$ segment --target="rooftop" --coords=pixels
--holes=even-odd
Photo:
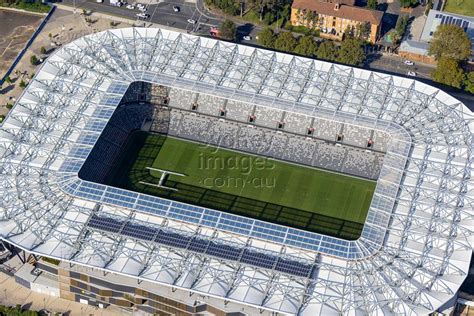
[[[430,10],[423,29],[421,36],[421,41],[429,42],[432,36],[436,30],[439,25],[449,24],[453,24],[458,26],[462,28],[468,35],[472,42],[473,48],[474,50],[474,17],[460,15],[443,11],[443,12],[435,10]]]
[[[427,55],[428,50],[429,48],[429,44],[425,42],[416,41],[412,40],[406,40],[401,42],[399,50],[401,51],[422,55]]]
[[[372,24],[377,25],[381,24],[383,13],[382,11],[374,10],[367,9],[345,4],[350,2],[345,1],[339,2],[327,2],[315,0],[294,0],[291,8],[300,9],[304,9],[308,10],[315,11],[319,14],[327,15],[360,22],[368,22]],[[340,4],[339,9],[336,9],[336,3]]]

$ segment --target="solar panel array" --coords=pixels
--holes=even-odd
[[[462,28],[466,32],[467,32],[470,22],[471,21],[462,18],[458,18],[450,15],[440,14],[442,13],[437,13],[435,16],[436,19],[441,19],[440,24],[443,25],[456,25]]]
[[[192,252],[212,256],[221,259],[234,261],[266,269],[274,270],[280,272],[301,277],[311,277],[311,272],[314,268],[314,264],[285,259],[281,259],[278,255],[273,255],[265,253],[253,251],[243,248],[238,248],[217,242],[213,242],[195,237],[167,231],[162,228],[157,227],[153,228],[148,226],[130,222],[125,222],[109,217],[100,216],[93,214],[87,223],[89,228],[121,235],[135,239],[156,243],[162,245],[180,249],[185,249]]]

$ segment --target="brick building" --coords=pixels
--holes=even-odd
[[[326,38],[341,40],[346,29],[349,29],[353,35],[361,35],[366,38],[369,42],[374,43],[379,39],[383,13],[382,11],[372,10],[354,6],[354,0],[294,0],[292,5],[290,22],[294,26],[304,26],[321,30],[320,36]]]

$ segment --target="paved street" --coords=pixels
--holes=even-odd
[[[436,67],[432,65],[423,64],[415,62],[413,66],[409,66],[404,64],[405,59],[402,58],[396,55],[369,55],[366,60],[366,68],[385,71],[405,75],[407,75],[408,71],[411,71],[416,73],[417,78],[430,79],[430,74]]]
[[[209,35],[210,26],[219,26],[220,20],[211,16],[206,12],[200,12],[194,2],[186,2],[182,0],[167,0],[156,3],[153,0],[149,1],[145,0],[140,2],[145,4],[148,13],[151,17],[145,20],[137,18],[137,14],[141,12],[137,9],[132,10],[128,9],[124,6],[120,7],[110,5],[110,0],[105,0],[101,4],[91,0],[64,0],[63,4],[75,7],[80,11],[84,9],[130,19],[135,20],[135,25],[147,25],[150,23],[158,24],[200,34]],[[181,12],[173,12],[173,5],[179,6]],[[188,23],[188,18],[196,21],[195,25]]]

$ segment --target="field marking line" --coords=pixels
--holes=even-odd
[[[146,167],[146,169],[147,169],[160,172],[162,173],[171,174],[184,177],[187,175],[171,171],[163,169],[161,169],[150,167]]]
[[[161,188],[170,190],[174,191],[178,191],[178,189],[173,188],[164,186],[159,184],[155,184],[142,181],[139,181],[139,184],[147,185],[149,186]]]

